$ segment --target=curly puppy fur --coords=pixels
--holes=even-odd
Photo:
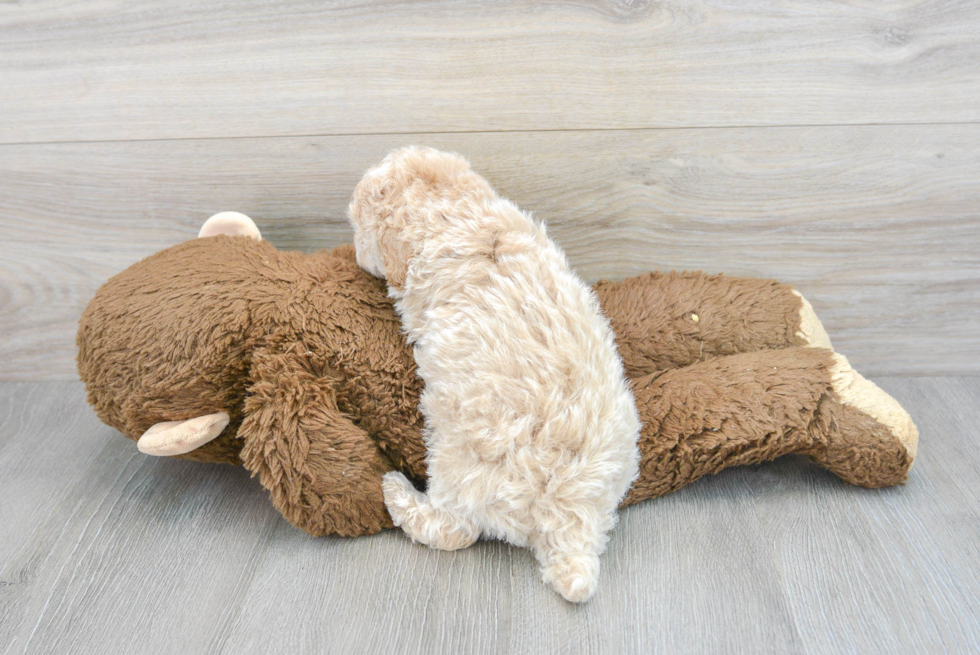
[[[608,533],[617,522],[616,508],[637,476],[639,419],[610,328],[592,291],[571,271],[561,250],[546,235],[544,226],[501,197],[458,156],[429,149],[411,148],[393,152],[357,186],[350,208],[359,265],[371,273],[386,277],[426,387],[419,402],[426,420],[429,480],[426,494],[416,491],[401,472],[386,474],[383,487],[385,502],[395,524],[416,540],[436,548],[455,549],[470,546],[483,533],[535,550],[545,580],[569,601],[584,601],[593,593]]]

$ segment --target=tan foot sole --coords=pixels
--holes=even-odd
[[[807,346],[825,348],[831,350],[833,349],[829,336],[814,311],[811,305],[802,294],[794,289],[792,293],[800,298],[802,305],[800,311],[800,323],[796,336],[805,340]]]
[[[182,421],[161,422],[148,429],[137,442],[138,449],[143,453],[156,456],[173,456],[187,453],[211,441],[220,435],[229,422],[229,416],[225,411]]]
[[[918,431],[910,416],[896,400],[873,383],[867,380],[852,368],[845,357],[837,353],[833,353],[834,364],[830,369],[832,387],[844,404],[851,406],[874,418],[883,425],[889,428],[897,440],[904,446],[913,461],[917,453]]]

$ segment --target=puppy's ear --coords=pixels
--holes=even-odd
[[[412,254],[411,248],[405,238],[405,218],[393,213],[379,221],[377,236],[379,250],[385,267],[385,277],[388,285],[399,291],[403,290],[406,280],[408,264]]]

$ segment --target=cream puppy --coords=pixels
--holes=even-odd
[[[446,551],[467,547],[484,534],[534,549],[545,580],[569,601],[585,601],[595,590],[601,554],[617,518],[617,507],[638,472],[637,440],[640,424],[610,328],[589,288],[572,273],[562,252],[546,235],[544,226],[501,197],[457,155],[421,148],[407,148],[393,152],[358,184],[350,208],[358,262],[367,272],[386,278],[425,385],[420,405],[427,422],[428,492],[418,492],[400,472],[386,474],[383,487],[385,502],[394,522],[415,540]]]

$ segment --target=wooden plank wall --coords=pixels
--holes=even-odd
[[[584,278],[619,277],[654,269],[696,269],[776,278],[796,284],[813,303],[838,348],[868,375],[980,373],[980,132],[980,4],[969,0],[800,3],[788,0],[350,3],[293,2],[79,3],[52,0],[0,6],[0,380],[73,379],[75,320],[100,283],[135,260],[192,236],[207,215],[227,208],[247,212],[277,247],[313,250],[349,240],[343,209],[360,174],[392,147],[417,142],[461,152],[506,195],[546,220]]]

